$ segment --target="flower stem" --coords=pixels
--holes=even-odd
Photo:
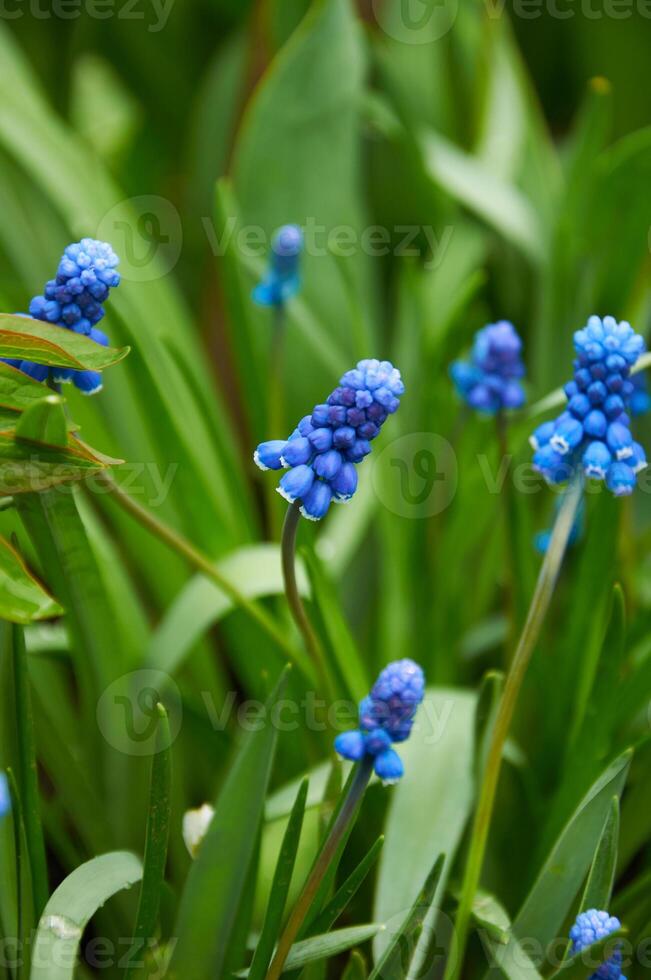
[[[281,975],[288,955],[310,910],[312,903],[357,811],[373,771],[373,757],[365,757],[357,766],[344,800],[320,852],[317,857],[301,893],[283,931],[267,975],[266,980],[277,980]]]
[[[457,956],[449,959],[444,980],[456,980],[461,971],[474,899],[480,880],[501,767],[504,746],[527,669],[549,607],[581,498],[583,487],[582,477],[577,475],[567,491],[555,521],[549,546],[543,562],[525,624],[507,676],[502,697],[496,716],[474,820],[473,829],[456,920]]]
[[[283,527],[281,547],[282,567],[286,596],[291,613],[302,636],[324,692],[330,692],[330,684],[325,665],[323,649],[309,619],[299,592],[296,576],[296,542],[298,528],[301,516],[298,502],[294,502],[287,510]]]
[[[282,303],[274,307],[269,369],[268,408],[269,430],[272,434],[272,438],[284,439],[285,433],[284,391],[283,378],[284,346],[286,322],[286,305]],[[281,502],[273,487],[268,482],[267,507],[270,537],[275,541],[280,538],[282,524],[280,506]]]
[[[314,672],[310,663],[303,653],[292,645],[281,628],[269,614],[257,603],[246,596],[223,575],[211,560],[178,532],[163,522],[126,492],[108,471],[99,471],[95,478],[111,493],[114,500],[144,527],[184,558],[201,573],[214,582],[227,596],[265,631],[292,661],[300,667],[310,680],[314,680]]]

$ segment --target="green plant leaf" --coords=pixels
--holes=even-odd
[[[581,903],[581,911],[593,909],[609,909],[611,901],[617,865],[619,830],[619,798],[614,797],[607,815],[603,830],[592,864]]]
[[[107,460],[93,455],[81,443],[69,444],[65,447],[30,442],[24,439],[17,439],[13,433],[0,432],[0,494],[12,495],[17,494],[39,493],[62,484],[77,482],[108,466]]]
[[[15,438],[20,441],[40,443],[55,447],[66,447],[68,443],[68,428],[64,408],[64,400],[58,395],[51,393],[28,407],[24,411],[17,422],[15,430]]]
[[[418,954],[418,937],[434,902],[445,864],[445,855],[440,855],[429,874],[421,891],[402,924],[396,932],[388,929],[389,941],[383,954],[377,962],[369,980],[404,980],[404,957],[405,949],[413,950],[413,954],[410,958],[408,973],[416,966],[415,959]]]
[[[350,927],[300,941],[293,945],[286,961],[283,971],[285,973],[302,968],[310,964],[333,957],[372,938],[385,927],[379,923]],[[249,977],[248,970],[239,971],[237,977]]]
[[[134,934],[135,946],[131,960],[142,959],[143,950],[148,949],[148,942],[154,939],[159,915],[161,892],[164,884],[170,827],[171,807],[171,743],[168,713],[160,702],[157,706],[158,716],[158,729],[156,734],[155,753],[152,761],[150,790],[142,883]],[[137,975],[136,967],[130,964],[124,978]]]
[[[275,726],[267,724],[258,730],[250,732],[243,741],[231,770],[216,801],[213,820],[190,872],[182,895],[175,933],[180,938],[173,952],[168,974],[169,980],[203,980],[206,975],[219,976],[229,947],[229,939],[235,929],[240,902],[254,852],[262,817],[277,735]],[[281,695],[286,679],[285,670],[267,702],[267,712],[271,709]]]
[[[98,344],[83,334],[28,317],[0,313],[0,357],[18,360],[27,360],[46,365],[82,370],[101,371],[121,361],[130,352],[128,347],[117,349]]]
[[[326,933],[343,912],[362,884],[379,856],[385,838],[381,836],[375,841],[362,860],[352,872],[311,925],[309,930],[313,933]]]
[[[74,980],[78,950],[85,927],[92,917],[113,895],[139,881],[142,876],[142,864],[135,855],[127,852],[113,852],[93,859],[78,868],[64,880],[48,901],[38,926],[35,942],[31,974],[31,980]]]
[[[342,980],[366,980],[367,976],[367,971],[366,962],[363,956],[355,950],[351,955],[342,975]]]
[[[484,929],[491,939],[502,944],[507,944],[509,940],[511,923],[507,912],[494,895],[479,889],[475,896],[472,911],[473,918],[479,927]]]
[[[53,597],[49,595],[42,585],[32,574],[26,566],[22,558],[9,542],[0,536],[0,618],[14,623],[25,624],[62,615],[64,610]]]
[[[284,835],[273,878],[263,925],[248,975],[251,980],[263,980],[270,962],[280,931],[299,846],[307,796],[308,780],[304,779],[299,788]]]
[[[428,690],[410,739],[398,747],[405,764],[405,775],[393,791],[385,828],[385,842],[379,868],[374,913],[377,920],[386,922],[411,905],[415,888],[424,886],[427,868],[432,866],[439,853],[446,853],[446,863],[442,871],[440,885],[442,889],[461,839],[473,799],[473,752],[475,697],[464,691],[442,688]],[[376,959],[381,955],[388,940],[383,933],[374,943]],[[409,827],[409,848],[405,848],[405,827]]]

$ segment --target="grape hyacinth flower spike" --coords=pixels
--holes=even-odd
[[[6,775],[4,772],[0,772],[0,819],[8,814],[11,809],[11,797],[8,780]]]
[[[521,382],[526,372],[522,360],[522,341],[513,325],[507,321],[500,321],[482,328],[476,335],[469,361],[454,361],[450,368],[450,374],[458,394],[471,408],[483,414],[494,415],[504,410],[521,408],[525,404],[526,396]]]
[[[619,930],[621,926],[619,919],[605,911],[592,909],[579,914],[570,932],[570,938],[572,942],[571,952],[574,956],[593,944]],[[627,980],[622,975],[622,952],[617,948],[613,955],[592,974],[589,980]]]
[[[276,232],[272,240],[269,267],[264,278],[253,290],[253,299],[258,305],[270,307],[280,307],[299,292],[300,284],[299,263],[304,244],[304,236],[300,227],[290,224],[282,227]]]
[[[550,484],[565,483],[573,474],[581,472],[588,478],[605,481],[607,487],[616,496],[631,495],[636,483],[636,476],[647,464],[645,451],[633,438],[630,428],[631,401],[635,388],[630,376],[631,370],[644,350],[644,340],[627,322],[619,322],[609,316],[602,319],[592,315],[584,329],[577,331],[573,337],[577,356],[574,362],[574,378],[564,388],[568,403],[566,410],[554,420],[544,423],[535,430],[530,440],[534,452],[533,465]]]
[[[358,480],[356,468],[371,451],[371,443],[379,434],[386,419],[398,409],[404,388],[400,373],[389,361],[367,359],[359,362],[356,368],[343,375],[338,386],[330,395],[325,403],[315,406],[311,414],[303,418],[288,440],[275,440],[259,444],[254,455],[255,462],[261,470],[287,470],[279,482],[278,491],[289,503],[300,502],[300,512],[307,520],[318,521],[325,516],[332,502],[341,503],[349,501],[355,495]]]
[[[103,304],[112,289],[120,284],[120,275],[116,270],[119,260],[109,244],[88,237],[66,247],[55,277],[46,284],[43,294],[33,298],[29,307],[29,316],[87,336],[96,343],[107,346],[108,338],[97,326],[105,314]],[[40,382],[73,383],[85,396],[97,393],[102,387],[101,373],[89,370],[78,370],[50,367],[25,360],[20,361],[6,359],[5,361]]]
[[[382,671],[370,693],[359,705],[359,728],[339,735],[335,740],[335,749],[343,758],[357,762],[366,757],[372,757],[375,774],[386,784],[396,783],[404,773],[403,762],[391,744],[405,741],[411,733],[416,712],[423,699],[425,679],[421,667],[411,659],[403,659],[392,663]]]

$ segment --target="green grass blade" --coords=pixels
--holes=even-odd
[[[310,927],[310,931],[315,934],[327,932],[345,909],[363,883],[378,858],[384,842],[384,837],[380,835],[361,861],[341,886]]]
[[[207,976],[220,976],[236,921],[264,810],[264,802],[274,754],[277,732],[273,725],[267,724],[259,730],[248,733],[240,748],[232,768],[219,793],[212,822],[188,877],[182,897],[175,932],[179,939],[172,955],[168,976],[169,980],[203,980]],[[267,703],[267,711],[271,709],[280,696],[286,681],[285,670]]]
[[[31,980],[74,980],[78,949],[85,928],[92,917],[112,896],[123,889],[130,887],[142,878],[142,864],[136,856],[127,852],[114,852],[92,859],[78,868],[64,880],[48,901],[38,926],[35,942],[31,974]]]
[[[581,903],[581,911],[593,909],[606,910],[610,907],[617,866],[619,830],[619,799],[614,796],[606,819],[600,841],[594,857]]]
[[[434,900],[444,867],[445,861],[445,856],[440,854],[427,878],[425,883],[414,904],[396,933],[392,937],[390,942],[371,974],[369,980],[403,980],[405,975],[403,962],[404,944],[412,950],[416,945],[416,938],[419,934],[424,924],[431,906]]]
[[[36,752],[34,738],[34,725],[31,693],[23,631],[19,626],[3,623],[0,627],[2,631],[2,643],[12,651],[18,752],[17,779],[21,800],[21,807],[31,874],[33,899],[36,919],[40,916],[49,895],[49,891],[44,841],[40,810]]]
[[[144,859],[144,866],[141,890],[134,934],[135,946],[131,960],[141,959],[144,951],[148,948],[148,941],[155,937],[159,913],[161,891],[165,877],[170,826],[171,786],[171,742],[168,715],[164,707],[159,703],[157,707],[159,717],[154,757],[152,761],[150,793]],[[125,974],[125,979],[136,974],[135,966],[130,965]]]
[[[309,782],[305,778],[300,786],[286,829],[281,847],[270,892],[264,923],[249,972],[249,980],[263,980],[270,962],[274,947],[279,935],[296,860],[305,810]]]
[[[326,935],[312,937],[295,943],[287,958],[285,971],[302,968],[308,964],[331,958],[374,937],[377,933],[385,928],[381,923],[355,926],[334,931]]]
[[[129,354],[129,347],[118,349],[98,344],[83,334],[38,320],[20,316],[0,313],[0,357],[18,360],[28,360],[41,364],[81,370],[100,371],[117,363]]]

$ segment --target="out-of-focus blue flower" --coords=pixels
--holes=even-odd
[[[382,671],[370,693],[359,705],[359,729],[339,734],[335,740],[335,750],[344,758],[354,761],[359,761],[366,756],[373,757],[375,773],[386,783],[394,783],[403,775],[404,769],[400,757],[392,747],[392,743],[403,742],[409,737],[417,709],[423,699],[425,679],[421,667],[410,659],[403,659],[390,664]]]
[[[601,318],[592,315],[585,328],[574,333],[574,343],[577,357],[574,363],[574,378],[564,388],[568,402],[567,409],[554,420],[538,427],[530,439],[534,452],[533,465],[552,484],[564,483],[579,467],[588,478],[603,480],[615,496],[631,494],[636,483],[636,474],[647,465],[644,449],[633,440],[630,428],[631,402],[635,389],[629,373],[644,349],[644,341],[627,322],[618,322],[612,317]]]
[[[469,406],[477,411],[491,415],[506,409],[516,409],[525,405],[526,397],[521,381],[526,372],[522,360],[522,342],[513,325],[505,320],[485,327],[476,334],[470,361],[454,361],[450,368],[450,374],[458,394]]]
[[[111,289],[119,285],[120,275],[116,270],[119,260],[109,244],[85,237],[80,242],[68,245],[58,266],[56,278],[46,284],[43,295],[33,297],[29,307],[29,316],[83,334],[102,346],[108,346],[108,338],[96,325],[105,315],[103,303],[108,297]],[[61,383],[72,383],[86,395],[97,393],[103,385],[99,372],[53,368],[27,361],[5,360],[41,383],[49,379]]]
[[[10,812],[11,808],[11,796],[8,782],[6,774],[4,772],[0,772],[0,819]]]
[[[353,497],[357,488],[357,466],[371,450],[371,441],[378,436],[385,421],[399,406],[404,387],[400,373],[390,362],[368,359],[359,362],[355,369],[347,372],[325,403],[315,406],[312,414],[303,418],[287,441],[272,440],[258,445],[253,459],[262,470],[287,470],[280,481],[278,492],[291,503],[300,501],[303,516],[316,522],[324,517],[332,502],[345,503]]]
[[[572,527],[568,540],[569,547],[576,544],[583,534],[585,518],[584,519],[585,509],[583,501],[581,501],[577,510],[577,514]],[[551,540],[552,531],[549,529],[537,533],[534,538],[534,547],[542,555],[546,554]],[[555,509],[558,514],[562,500],[562,496],[557,500]]]
[[[648,413],[651,409],[651,394],[649,393],[647,380],[645,372],[640,372],[632,376],[633,390],[630,400],[630,411],[632,416],[637,417]]]
[[[273,237],[269,265],[265,278],[255,287],[252,294],[255,302],[262,306],[279,307],[297,294],[300,288],[300,258],[304,244],[303,231],[297,225],[287,225],[280,228]]]
[[[619,919],[605,911],[593,910],[581,913],[578,917],[570,932],[572,943],[571,954],[575,955],[593,944],[619,930],[621,926]],[[622,956],[621,949],[617,951],[591,975],[590,980],[626,980],[622,975]]]

